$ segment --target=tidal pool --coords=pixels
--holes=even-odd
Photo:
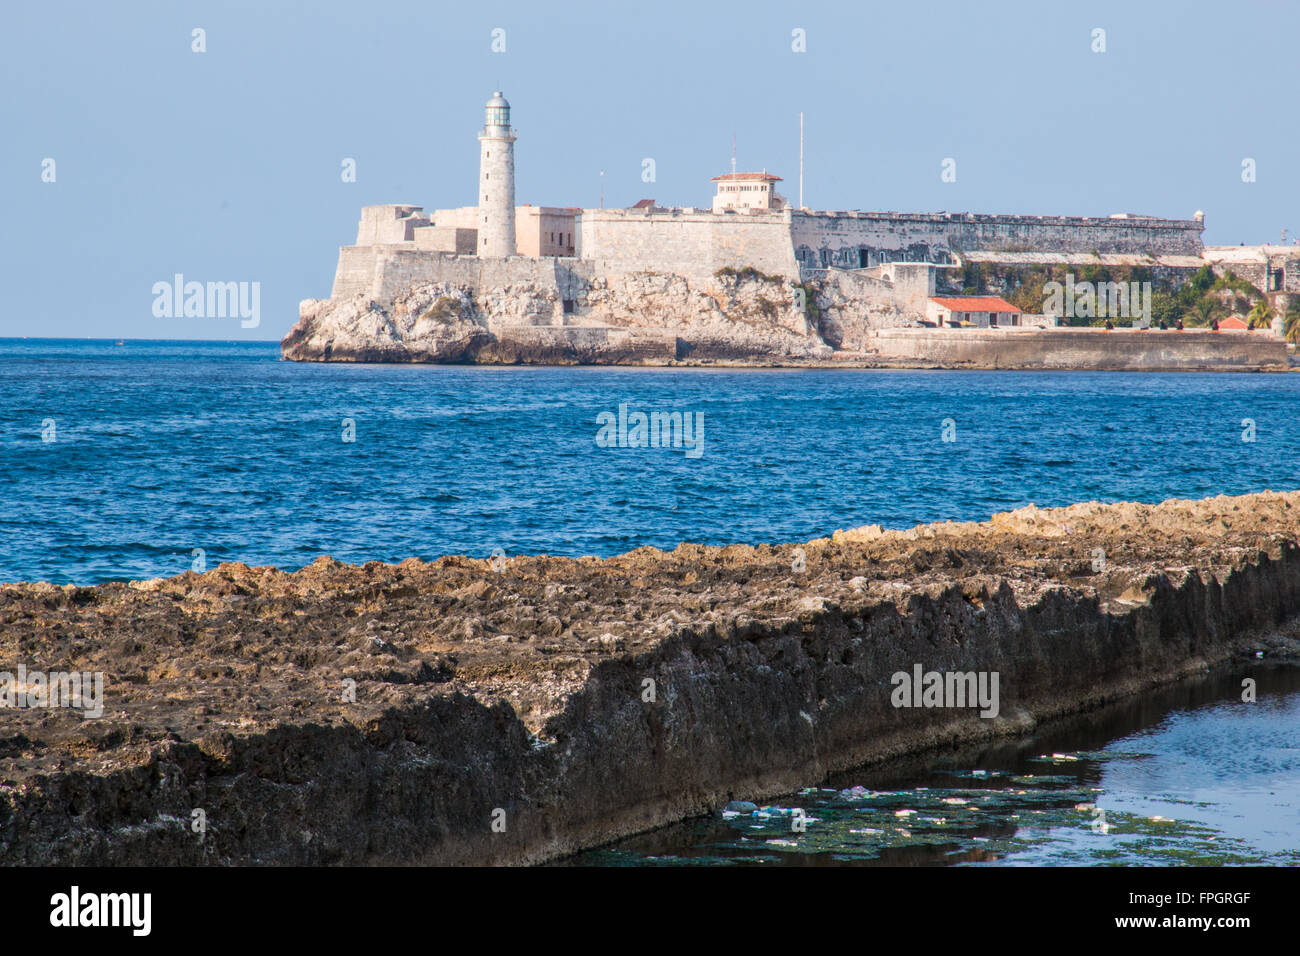
[[[1040,728],[1033,736],[984,747],[937,753],[843,773],[786,797],[744,805],[744,793],[725,811],[637,836],[563,861],[571,865],[1300,865],[1300,667],[1261,665],[1238,667],[1152,692],[1091,713]],[[1256,680],[1256,701],[1243,701],[1243,679]]]

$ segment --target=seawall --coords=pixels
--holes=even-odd
[[[347,566],[324,558],[295,574],[228,563],[201,575],[87,587],[0,585],[0,640],[8,669],[102,671],[106,690],[102,717],[87,720],[66,707],[1,710],[0,864],[198,864],[526,863],[542,861],[742,799],[760,799],[820,781],[829,772],[926,748],[1024,733],[1045,719],[1088,708],[1245,654],[1294,655],[1300,600],[1300,492],[1145,505],[1079,505],[1057,510],[1022,509],[981,524],[936,524],[896,533],[868,527],[795,546],[645,549],[607,560],[534,557]],[[999,672],[1000,713],[989,720],[970,709],[897,709],[891,703],[892,673],[925,670]]]
[[[1266,333],[1116,329],[1111,331],[1089,328],[1026,329],[931,329],[895,328],[875,330],[869,343],[882,359],[918,360],[943,368],[1171,371],[1192,370],[1249,371],[1282,371],[1290,368],[1285,341]]]

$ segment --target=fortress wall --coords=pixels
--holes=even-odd
[[[1284,370],[1289,367],[1285,341],[1267,334],[1200,331],[1147,331],[1079,329],[1005,330],[892,328],[876,330],[869,344],[878,349],[881,358],[903,358],[934,362],[942,366],[990,369],[1069,369],[1150,371],[1163,370]]]
[[[936,295],[936,270],[928,264],[910,263],[889,263],[877,268],[879,273],[892,284],[891,298],[896,307],[904,312],[922,316],[926,316],[930,296]]]
[[[1147,253],[1155,255],[1201,255],[1203,222],[1141,218],[1120,219],[1075,217],[974,216],[957,214],[819,213],[795,211],[792,224],[793,245],[803,268],[862,268],[893,260],[945,262],[954,250],[1049,250],[1066,252]]]
[[[791,239],[789,214],[759,216],[724,214],[712,217],[712,258],[710,274],[726,267],[737,269],[752,267],[764,273],[795,279],[800,277]]]
[[[1207,247],[1203,257],[1210,262],[1215,273],[1221,276],[1229,272],[1249,281],[1263,292],[1270,293],[1278,292],[1293,293],[1300,292],[1300,248],[1292,246],[1260,245],[1262,246]]]
[[[599,273],[614,275],[648,271],[674,273],[694,280],[710,280],[718,269],[752,267],[768,274],[797,279],[798,269],[790,239],[789,213],[747,214],[684,213],[675,209],[650,213],[640,210],[583,210],[578,219],[578,255]]]
[[[409,204],[380,204],[362,208],[358,228],[356,245],[365,245],[408,241],[412,239],[412,230],[416,225],[427,224],[428,220],[424,214],[421,206]]]
[[[341,299],[363,294],[378,302],[390,302],[414,284],[422,282],[438,282],[464,286],[483,292],[530,284],[544,290],[553,290],[558,305],[564,299],[577,299],[585,289],[589,273],[585,264],[574,259],[513,257],[497,258],[452,255],[413,248],[408,244],[342,247],[331,299]]]
[[[339,251],[339,258],[330,298],[336,300],[347,299],[359,294],[369,294],[374,278],[375,248],[372,244],[363,246],[342,246]]]
[[[1217,276],[1223,276],[1229,272],[1233,273],[1236,277],[1246,280],[1259,289],[1264,290],[1269,289],[1269,268],[1267,262],[1260,261],[1256,262],[1240,261],[1241,262],[1217,263],[1212,263],[1212,269]]]

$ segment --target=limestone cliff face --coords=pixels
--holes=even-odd
[[[592,281],[585,300],[591,319],[615,326],[670,329],[678,334],[680,358],[695,361],[740,361],[760,359],[825,359],[833,352],[821,338],[798,299],[798,287],[789,280],[758,275],[719,274],[712,283],[693,282],[679,275],[642,272]]]
[[[453,286],[424,283],[386,307],[361,295],[343,301],[307,299],[300,304],[300,319],[281,342],[283,357],[301,361],[401,362],[471,362],[479,350],[493,339],[480,319],[477,307],[466,292]]]
[[[671,274],[646,272],[590,279],[569,290],[568,300],[558,284],[527,280],[482,290],[463,283],[422,282],[413,285],[390,302],[377,302],[362,294],[345,300],[306,300],[300,305],[300,319],[282,342],[283,357],[298,361],[538,363],[575,364],[770,363],[816,361],[829,358],[833,351],[820,334],[804,292],[790,280],[753,273],[721,273],[707,281]]]

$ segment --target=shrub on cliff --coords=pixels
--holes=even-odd
[[[715,271],[714,275],[719,278],[728,277],[733,277],[739,282],[750,280],[772,283],[780,283],[784,281],[782,277],[765,274],[752,266],[747,266],[738,270],[731,267],[724,267]]]
[[[822,312],[817,303],[817,291],[814,285],[807,283],[794,283],[794,288],[802,292],[804,309],[809,320],[815,324],[819,322]]]
[[[455,296],[440,296],[421,317],[448,324],[460,316],[460,302]]]

